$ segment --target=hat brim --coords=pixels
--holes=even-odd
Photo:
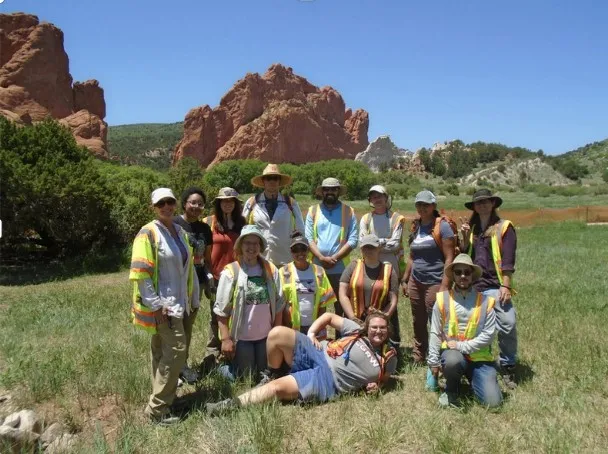
[[[448,275],[450,280],[453,280],[453,275],[452,277],[453,271],[453,266],[458,264],[468,266],[473,268],[473,282],[477,281],[481,276],[482,275],[482,271],[481,267],[475,264],[469,265],[471,264],[461,263],[456,262],[458,263],[452,263],[446,267],[446,272]]]
[[[232,196],[217,196],[213,199],[215,200],[219,200],[234,199],[239,201],[242,202],[242,199],[238,198],[240,197]]]
[[[262,243],[262,249],[259,253],[263,253],[266,251],[267,247],[267,241],[266,239],[263,235],[256,233],[251,232],[244,235],[241,235],[236,239],[234,247],[235,251],[237,250],[241,250],[241,244],[243,240],[246,236],[255,236],[261,239]]]
[[[323,187],[324,186],[320,185],[316,188],[315,193],[315,195],[321,197],[322,197],[322,191]],[[346,192],[346,187],[341,185],[339,186],[331,186],[334,187],[338,187],[339,189],[339,194],[340,196],[345,194]],[[328,187],[330,186],[325,186]]]
[[[266,176],[280,176],[280,180],[279,185],[281,187],[287,186],[291,184],[293,180],[291,176],[285,174],[275,173],[271,173],[264,175],[259,175],[251,179],[251,184],[255,187],[264,188],[264,184],[263,179]]]
[[[495,201],[495,205],[494,208],[497,208],[501,206],[503,202],[502,198],[498,196],[492,195],[494,196],[483,196],[471,201],[464,204],[466,208],[470,210],[474,210],[474,203],[484,200],[488,199],[493,200]]]

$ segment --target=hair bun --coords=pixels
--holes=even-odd
[[[305,236],[300,232],[296,230],[291,234],[290,238],[293,239]]]

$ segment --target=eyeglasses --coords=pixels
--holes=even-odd
[[[472,275],[472,271],[471,270],[467,268],[468,269],[453,269],[453,271],[454,275],[459,276],[463,276],[468,277]]]
[[[305,246],[301,245],[297,245],[291,248],[291,250],[292,253],[300,253],[305,252],[309,249]]]
[[[376,326],[369,326],[369,330],[372,331],[388,331],[388,326],[384,326],[380,327]]]
[[[193,202],[189,201],[187,202],[190,206],[203,208],[205,206],[204,202]]]
[[[281,177],[277,175],[273,175],[269,176],[265,176],[262,178],[264,182],[265,181],[280,181]]]
[[[163,199],[157,202],[154,206],[159,208],[163,208],[166,205],[173,206],[176,204],[176,200],[175,199],[167,198],[168,199]]]

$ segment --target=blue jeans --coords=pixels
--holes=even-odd
[[[491,362],[472,362],[467,360],[462,353],[456,350],[444,350],[441,355],[441,363],[444,375],[446,379],[446,392],[458,394],[461,378],[465,374],[470,383],[475,396],[481,404],[491,407],[495,407],[500,405],[502,401],[502,395],[498,383],[496,370]]]
[[[250,374],[256,377],[259,372],[263,371],[267,367],[266,344],[266,338],[254,341],[237,340],[234,358],[231,363],[220,367],[219,373],[231,380]]]
[[[517,339],[516,318],[516,312],[510,299],[502,305],[499,300],[500,289],[489,289],[482,292],[484,296],[489,296],[496,299],[495,306],[495,310],[497,325],[497,331],[499,354],[499,361],[501,366],[514,366],[516,361],[518,343]]]

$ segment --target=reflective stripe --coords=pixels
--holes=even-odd
[[[404,273],[406,265],[403,238],[403,234],[399,243],[399,247],[395,253],[399,267],[399,271],[400,275]],[[401,224],[405,225],[405,217],[396,212],[393,212],[389,220],[389,231],[393,234]],[[373,212],[363,214],[362,220],[365,225],[368,233],[378,234],[374,231]],[[389,209],[387,213],[391,213]]]
[[[348,207],[343,203],[341,203],[341,227],[339,237],[336,242],[340,249],[347,243],[346,233],[346,229],[349,224],[350,219],[354,213],[352,207]],[[320,204],[309,207],[308,214],[311,216],[313,224],[313,241],[317,243],[318,237],[318,231],[317,226],[320,208]],[[350,263],[350,254],[341,259],[345,267]],[[312,253],[309,253],[309,259],[312,259]]]
[[[509,226],[515,226],[508,220],[500,220],[495,225],[491,233],[491,246],[492,258],[499,283],[501,286],[503,283],[502,260],[502,251],[503,238]],[[473,240],[474,238],[472,230],[469,239],[469,244],[468,255],[472,257],[473,251]],[[511,287],[513,287],[513,280],[511,280]]]
[[[356,316],[359,318],[366,312],[364,282],[364,277],[365,273],[364,266],[364,260],[358,259],[350,281],[350,291],[351,305]],[[388,294],[390,280],[392,272],[392,266],[389,262],[381,264],[382,268],[378,277],[373,284],[369,302],[369,306],[378,309],[382,309],[383,304]]]

